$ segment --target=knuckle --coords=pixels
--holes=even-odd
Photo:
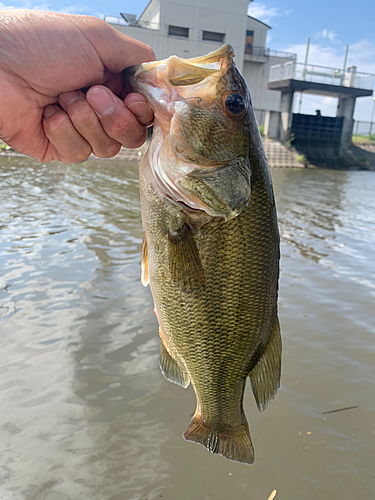
[[[62,111],[56,111],[52,116],[46,119],[45,120],[45,124],[46,126],[52,134],[59,132],[60,129],[67,126],[70,121],[68,115],[66,114]]]
[[[147,133],[145,128],[142,133],[137,135],[137,136],[133,135],[133,136],[126,137],[123,142],[124,147],[131,148],[131,149],[136,148],[142,146],[146,139],[146,135]]]
[[[85,151],[80,152],[77,154],[75,156],[74,162],[77,163],[85,161],[90,155],[92,151],[91,148],[90,149],[86,149]]]
[[[109,136],[115,139],[123,137],[131,132],[134,127],[133,121],[131,116],[125,113],[111,121],[107,126],[107,132]]]
[[[73,149],[66,155],[65,156],[67,163],[78,163],[86,160],[90,155],[92,151],[91,147],[88,145],[80,145],[82,146]]]
[[[113,157],[117,155],[121,148],[121,144],[115,144],[117,145],[110,146],[106,148],[95,148],[93,152],[98,158],[109,158]]]
[[[73,123],[82,127],[89,127],[92,123],[93,118],[93,114],[92,110],[86,101],[78,100],[70,106],[68,113],[70,118]]]

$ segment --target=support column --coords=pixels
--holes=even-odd
[[[340,96],[337,109],[337,117],[344,117],[343,124],[340,146],[340,156],[344,154],[349,148],[352,142],[352,137],[354,122],[353,118],[355,105],[355,98],[352,97],[342,98]]]
[[[277,141],[279,140],[281,125],[281,111],[276,111],[266,110],[264,126],[264,132],[265,136],[269,138]]]
[[[281,111],[281,121],[279,134],[279,138],[282,142],[286,142],[289,138],[292,123],[293,111],[293,105],[294,91],[285,91],[281,93],[280,107]]]

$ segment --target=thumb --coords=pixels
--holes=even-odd
[[[83,25],[78,27],[83,31],[99,55],[102,63],[111,73],[119,73],[128,67],[142,63],[156,60],[153,50],[147,45],[120,32],[101,19],[91,17],[89,24],[87,21],[88,17],[84,20],[79,18],[82,16],[75,16],[79,19],[74,19],[78,23]]]

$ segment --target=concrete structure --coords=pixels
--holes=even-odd
[[[205,54],[216,49],[225,43],[230,43],[235,49],[237,66],[247,82],[251,93],[258,120],[262,118],[262,110],[279,110],[280,100],[280,93],[271,91],[267,87],[268,76],[271,65],[296,61],[296,55],[274,51],[266,48],[266,39],[269,26],[247,15],[249,0],[171,0],[151,0],[139,18],[130,14],[121,14],[122,18],[115,18],[105,15],[105,20],[118,30],[151,46],[155,52],[158,59],[164,59],[174,54],[186,58]]]
[[[320,150],[325,148],[322,144],[323,140],[327,142],[327,148],[331,149],[330,155],[340,156],[346,152],[351,144],[354,120],[353,119],[356,97],[371,96],[373,92],[374,75],[365,73],[359,73],[354,65],[345,70],[305,64],[300,64],[296,62],[289,62],[281,65],[271,66],[270,71],[268,89],[281,92],[280,107],[280,112],[268,112],[265,121],[265,133],[268,137],[278,140],[285,141],[292,135],[300,134],[300,143],[303,147],[301,128],[305,128],[305,147],[310,149],[312,153],[315,147],[314,142],[318,143]],[[338,98],[338,104],[336,118],[308,115],[293,114],[293,98],[295,92],[329,96]],[[338,140],[338,148],[332,150],[332,142]],[[306,122],[310,122],[310,132],[308,126]],[[309,118],[302,120],[304,116]]]

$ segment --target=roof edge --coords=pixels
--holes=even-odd
[[[270,29],[272,29],[272,27],[261,21],[249,15],[247,15],[247,17],[256,21]]]
[[[149,0],[149,1],[138,18],[137,21],[141,20],[141,18],[144,14],[146,10],[147,10],[150,5],[154,0]]]

